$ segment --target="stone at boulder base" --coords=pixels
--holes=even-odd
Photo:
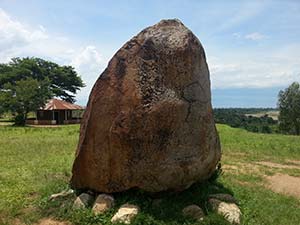
[[[186,207],[182,210],[183,215],[189,217],[193,218],[194,219],[199,221],[203,220],[203,219],[205,215],[203,211],[199,206],[195,205],[190,205]]]
[[[78,209],[82,208],[86,208],[88,206],[93,202],[94,198],[93,196],[87,193],[83,193],[79,195],[75,200],[73,204],[73,208]]]
[[[232,224],[240,224],[241,218],[241,212],[238,206],[234,203],[229,203],[221,201],[217,199],[211,198],[210,200],[209,198],[209,203],[214,211],[223,216],[226,220]]]
[[[220,193],[216,193],[218,194],[213,194],[209,195],[209,198],[212,198],[217,199],[221,201],[232,203],[238,204],[238,202],[232,195],[228,194]]]
[[[114,198],[110,195],[104,194],[100,194],[96,199],[94,204],[92,210],[93,211],[95,215],[97,215],[101,214],[110,209],[114,206]]]
[[[74,190],[70,189],[68,190],[66,190],[59,193],[53,194],[49,197],[49,200],[52,201],[59,198],[63,198],[71,195],[74,194]]]
[[[150,192],[173,191],[180,191],[187,188],[197,181],[207,180],[215,170],[221,156],[219,139],[214,121],[211,103],[210,78],[204,50],[196,36],[178,20],[163,20],[156,24],[143,30],[129,41],[113,56],[104,72],[100,75],[91,92],[80,129],[80,137],[72,172],[71,187],[75,189],[87,189],[104,193],[111,193],[124,191],[133,188],[137,188]]]
[[[139,211],[139,207],[135,205],[129,204],[126,204],[122,205],[114,216],[112,217],[111,222],[114,223],[121,223],[130,224],[135,217],[138,213]]]

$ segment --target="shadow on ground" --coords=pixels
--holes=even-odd
[[[129,203],[136,204],[142,209],[132,224],[136,225],[147,224],[169,225],[196,224],[214,224],[223,225],[230,224],[220,216],[212,212],[208,204],[208,198],[210,194],[223,193],[234,194],[231,190],[225,187],[220,183],[215,181],[213,182],[208,181],[201,183],[197,183],[193,185],[188,189],[182,192],[176,193],[161,193],[153,195],[139,190],[130,190],[126,192],[113,194],[116,202],[114,209],[102,215],[94,216],[90,208],[82,210],[72,210],[72,204],[75,198],[75,195],[70,197],[52,202],[46,200],[46,195],[40,206],[40,214],[45,218],[52,217],[61,220],[69,221],[73,224],[111,224],[110,220],[121,204]],[[195,204],[200,206],[206,214],[206,216],[204,220],[200,222],[187,218],[182,215],[182,209],[190,204]]]

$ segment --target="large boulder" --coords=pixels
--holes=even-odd
[[[100,75],[91,92],[81,126],[79,142],[73,167],[73,175],[71,181],[71,187],[77,189],[88,189],[108,193],[124,191],[134,187],[151,192],[157,192],[169,190],[178,191],[185,189],[195,182],[204,180],[210,177],[215,170],[221,155],[218,135],[215,127],[212,110],[209,73],[204,50],[196,36],[178,20],[162,20],[161,22],[145,29],[129,41],[114,55],[105,71]]]

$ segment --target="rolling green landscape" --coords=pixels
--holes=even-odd
[[[230,193],[238,200],[242,213],[242,224],[291,225],[298,224],[300,220],[300,199],[291,192],[277,193],[276,187],[270,186],[270,181],[274,175],[283,175],[300,178],[300,137],[287,135],[251,133],[243,129],[233,128],[226,125],[217,125],[221,141],[223,153],[222,158],[222,173],[217,180],[213,180],[200,184],[196,184],[184,192],[151,196],[146,193],[134,190],[114,195],[116,202],[114,209],[103,215],[94,216],[90,209],[77,210],[71,208],[76,195],[54,201],[48,201],[50,195],[67,189],[71,173],[71,168],[78,139],[79,131],[79,125],[70,125],[50,128],[24,127],[15,127],[5,124],[0,127],[0,224],[41,224],[42,219],[49,218],[66,222],[64,224],[110,224],[110,219],[121,204],[128,202],[137,204],[142,210],[132,224],[230,224],[219,215],[213,213],[207,202],[208,195],[214,193]],[[201,223],[182,216],[181,210],[189,204],[197,204],[201,206],[207,215]]]
[[[145,1],[116,1],[0,0],[0,225],[236,225],[300,225],[300,0],[206,1]]]

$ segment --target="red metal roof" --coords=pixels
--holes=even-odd
[[[47,103],[42,109],[43,110],[80,110],[84,109],[84,107],[74,104],[61,100],[57,99],[50,99]]]

